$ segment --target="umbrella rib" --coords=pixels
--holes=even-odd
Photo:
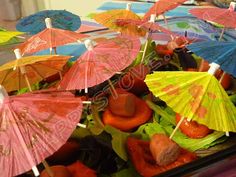
[[[27,65],[30,67],[43,79],[45,79],[45,77],[43,77],[35,67],[31,65]]]
[[[65,33],[63,35],[67,38],[72,39],[70,40],[78,41],[76,40],[82,39],[78,37],[78,39],[76,37],[72,37],[69,35]],[[79,34],[79,33],[78,32],[78,34]]]
[[[20,88],[21,84],[20,86],[21,80],[21,73],[19,68],[17,68],[17,70],[19,78],[18,86],[18,90],[20,90]]]
[[[36,63],[49,68],[56,71],[62,71],[62,70],[51,67],[42,63],[38,62],[39,63]]]
[[[36,63],[37,64],[38,63],[47,62],[51,61],[49,62],[57,62],[66,60],[64,59],[55,59],[45,58],[48,60],[42,60],[44,61],[40,60],[39,60],[33,63],[30,64],[32,64]],[[56,56],[58,55],[53,55]],[[43,57],[42,59],[44,59]],[[68,59],[69,59],[69,58],[68,57]]]
[[[8,71],[5,75],[2,81],[1,80],[1,84],[3,84],[9,74],[10,74],[11,70],[8,70]]]
[[[53,34],[53,29],[48,29],[50,33],[49,38],[50,36],[49,44],[50,42],[49,46],[50,44],[50,54],[51,52],[51,48],[53,48],[52,44]]]

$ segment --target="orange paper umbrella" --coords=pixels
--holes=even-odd
[[[127,5],[127,9],[121,9],[111,10],[95,15],[94,19],[99,23],[109,28],[122,33],[122,34],[139,36],[143,36],[145,35],[145,31],[141,29],[134,25],[120,26],[117,25],[116,22],[117,19],[127,19],[140,20],[141,18],[130,10],[131,5],[129,2]]]
[[[156,16],[160,15],[166,12],[167,11],[171,10],[175,8],[180,5],[186,1],[188,0],[158,0],[149,10],[144,16],[143,19],[146,20],[150,19],[150,17],[152,14],[156,14]]]
[[[83,89],[87,92],[87,88],[92,87],[103,82],[112,77],[115,73],[120,71],[124,69],[132,63],[139,52],[141,44],[139,39],[135,37],[120,36],[101,42],[94,47],[90,40],[86,40],[85,44],[88,50],[88,51],[83,54],[66,74],[60,84],[60,88],[68,90]]]
[[[220,40],[222,38],[224,31],[225,28],[236,28],[236,18],[235,5],[236,4],[235,2],[231,2],[229,7],[228,9],[216,8],[218,7],[212,8],[201,8],[191,9],[189,12],[193,15],[200,19],[208,21],[217,23],[224,26],[224,27],[220,36]]]
[[[35,35],[34,35],[16,48],[18,48],[21,50],[22,54],[23,55],[27,53],[34,53],[39,51],[42,50],[50,48],[51,49],[61,45],[67,44],[68,43],[77,42],[79,39],[87,37],[87,35],[81,34],[67,30],[64,30],[56,28],[52,28],[51,22],[50,18],[46,18],[45,20],[47,28]]]
[[[21,56],[18,49],[15,50],[18,59],[5,64],[1,66],[0,67],[0,84],[3,85],[8,92],[21,89],[21,88],[28,87],[31,91],[31,84],[37,83],[38,82],[63,70],[63,67],[66,63],[69,60],[70,56],[60,56],[56,55],[40,56],[32,56],[21,58]]]

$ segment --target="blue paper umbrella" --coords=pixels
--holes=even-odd
[[[221,69],[228,73],[232,74],[235,78],[236,76],[236,42],[230,42],[212,41],[205,41],[207,42],[202,42],[194,43],[190,45],[189,45],[186,47],[197,55],[203,58],[209,62],[210,63],[214,63],[212,62],[219,64]]]
[[[72,43],[74,44],[70,44],[62,46],[57,47],[57,54],[62,55],[66,55],[73,56],[70,60],[70,61],[74,61],[86,51],[87,51],[87,50],[84,44]],[[46,55],[50,54],[50,50],[48,48],[47,50],[43,50],[39,52],[35,53],[35,55]]]
[[[81,23],[80,17],[65,10],[45,10],[34,14],[21,19],[18,23],[17,22],[16,28],[18,31],[27,32],[31,34],[36,34],[46,28],[45,22],[45,18],[50,18],[52,21],[52,25],[54,28],[58,28],[68,30],[74,31],[78,29],[80,27]]]

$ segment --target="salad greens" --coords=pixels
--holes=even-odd
[[[93,113],[87,116],[88,126],[89,130],[80,130],[80,128],[74,132],[72,137],[76,137],[76,135],[80,137],[84,137],[86,135],[98,135],[100,136],[109,134],[111,138],[111,144],[112,148],[117,155],[124,161],[128,161],[128,157],[126,149],[126,139],[130,136],[134,136],[144,140],[150,140],[153,134],[157,133],[161,133],[166,134],[168,137],[174,129],[176,124],[175,123],[175,114],[171,108],[167,107],[161,107],[153,103],[154,102],[147,101],[150,108],[154,111],[153,116],[153,121],[142,125],[136,130],[132,132],[123,132],[113,127],[108,125],[104,126],[101,121],[100,116],[96,108],[93,108]],[[219,143],[226,140],[226,137],[224,136],[224,132],[215,131],[207,136],[203,138],[199,139],[193,139],[188,137],[179,130],[178,129],[176,133],[173,137],[173,140],[182,147],[190,151],[194,151],[202,149],[206,149]]]
[[[225,133],[223,132],[214,131],[214,132],[201,139],[193,139],[188,137],[179,130],[178,129],[173,137],[173,140],[182,147],[191,151],[195,151],[201,149],[205,149],[215,145],[215,144],[220,143],[224,140],[222,139],[221,138],[219,142],[218,139],[222,137],[223,137]],[[152,108],[155,113],[161,115],[161,117],[159,123],[156,123],[155,127],[159,127],[154,129],[157,131],[149,131],[149,137],[150,137],[155,133],[161,133],[165,132],[165,134],[169,136],[173,131],[175,127],[175,113],[168,107],[167,106],[166,111],[162,110],[159,106],[149,101],[147,101],[148,105]],[[226,137],[223,139],[226,140]],[[150,129],[152,128],[147,128]]]

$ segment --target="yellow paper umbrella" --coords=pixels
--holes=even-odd
[[[201,124],[205,125],[212,129],[220,131],[229,132],[229,131],[236,132],[236,110],[233,104],[230,100],[227,94],[218,81],[213,75],[206,72],[184,72],[181,71],[177,72],[156,72],[147,76],[145,81],[151,92],[157,97],[161,99],[176,112],[182,116],[182,121],[186,116],[190,120],[194,120]],[[177,129],[181,123],[181,122],[177,125]]]
[[[21,58],[20,53],[17,53],[17,48],[16,50],[16,54],[17,60],[14,60],[1,66],[0,67],[0,84],[3,85],[8,92],[21,89],[22,88],[28,87],[31,92],[31,84],[33,84],[43,80],[48,77],[58,73],[62,71],[64,66],[70,57],[70,56],[49,55],[47,56],[32,56]]]
[[[18,35],[24,34],[22,32],[12,31],[0,31],[0,44],[8,42],[9,40]]]
[[[131,5],[129,2],[126,9],[120,9],[110,10],[98,14],[93,17],[97,22],[109,28],[122,33],[122,34],[140,36],[145,36],[146,31],[140,28],[139,28],[135,25],[120,26],[116,25],[116,20],[119,19],[126,19],[141,20],[141,18],[130,10],[131,6]]]

